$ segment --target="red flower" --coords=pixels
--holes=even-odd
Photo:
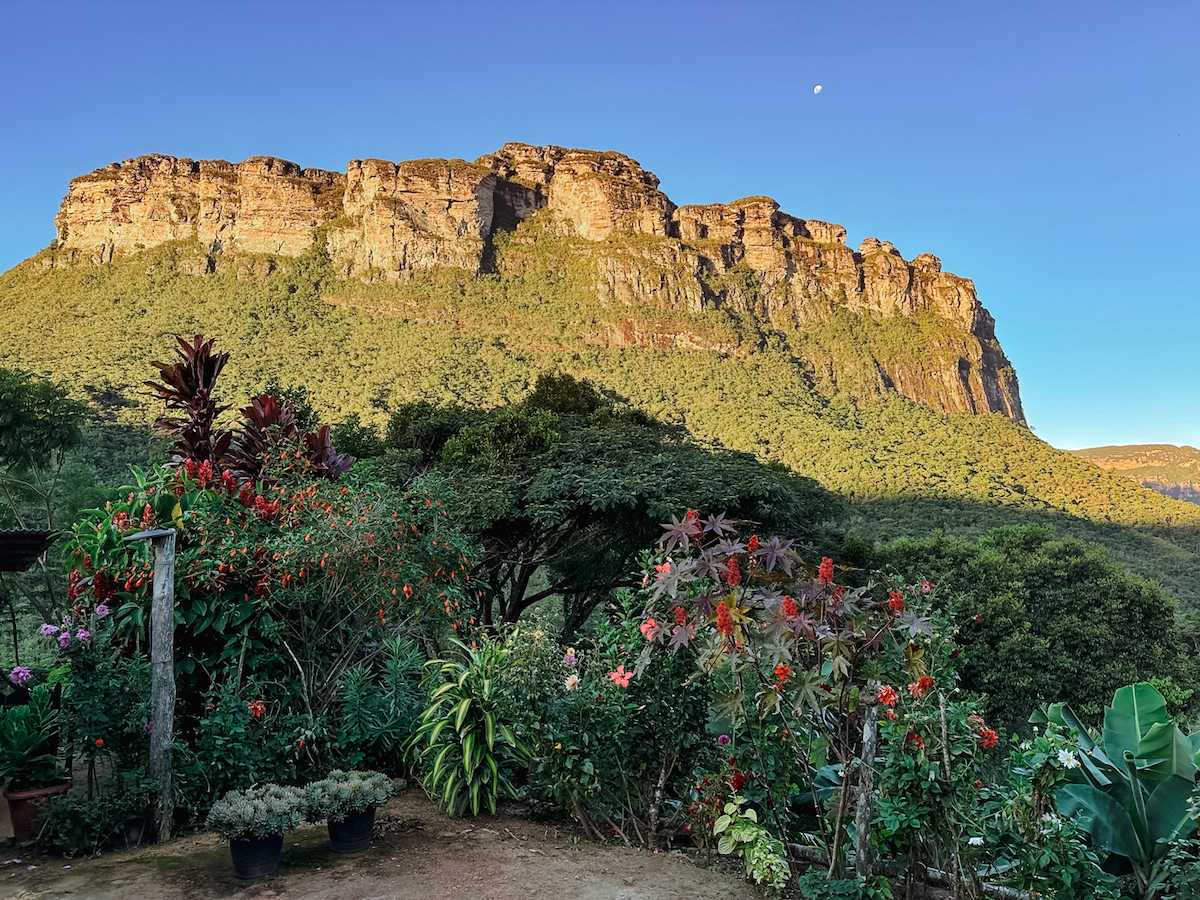
[[[906,737],[906,741],[912,743],[915,748],[922,751],[926,749],[926,745],[922,737],[915,733],[909,732]]]
[[[918,699],[922,698],[935,686],[935,682],[933,678],[929,676],[923,676],[907,686],[908,690],[912,697]]]
[[[687,614],[685,610],[682,606],[677,606],[674,611],[674,620],[677,625],[682,625],[686,623]]]
[[[657,623],[653,617],[650,617],[638,627],[646,640],[652,640],[650,633],[651,630],[657,627]]]
[[[782,601],[782,612],[785,617],[793,617],[798,615],[798,611],[796,602],[791,596],[785,595]]]
[[[832,560],[827,557],[823,557],[818,572],[818,577],[821,583],[828,584],[832,581],[834,572],[834,565]]]
[[[757,534],[751,536],[747,544],[747,550],[750,554],[756,552],[759,548],[759,539]]]
[[[104,741],[102,738],[98,738],[93,742],[97,748],[102,748],[104,745]]]
[[[730,778],[730,785],[733,790],[737,791],[741,789],[749,778],[744,774],[735,769]]]
[[[898,694],[892,686],[888,685],[884,685],[878,692],[879,701],[884,705],[888,707],[894,707],[898,701]]]
[[[718,632],[727,636],[732,636],[733,626],[732,617],[725,601],[723,599],[717,607],[717,628]]]
[[[624,688],[629,686],[628,685],[633,673],[625,670],[623,664],[620,664],[615,671],[609,673],[608,678],[620,687]]]
[[[979,746],[983,749],[990,749],[996,746],[998,739],[997,733],[992,729],[988,728],[978,733],[979,741]]]
[[[899,592],[891,591],[889,594],[888,609],[895,612],[904,610],[905,606],[903,594]]]
[[[888,720],[894,722],[898,720],[898,715],[893,709],[889,709],[884,712]]]
[[[788,665],[780,664],[775,667],[774,674],[777,681],[782,685],[792,673],[792,670]]]
[[[303,738],[299,738],[296,742],[298,749],[304,749],[306,745]]]
[[[266,711],[265,703],[260,700],[249,702],[246,704],[251,717],[256,719],[261,717]]]
[[[734,585],[740,584],[741,576],[736,558],[732,557],[728,560],[727,569],[724,574],[724,578],[729,584]]]

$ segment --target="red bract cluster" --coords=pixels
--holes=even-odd
[[[818,579],[823,584],[828,584],[832,582],[834,573],[834,564],[831,558],[827,557],[823,557],[818,572]]]

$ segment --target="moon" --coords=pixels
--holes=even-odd
[[[821,84],[817,84],[813,89],[814,95],[820,94],[824,88]]]

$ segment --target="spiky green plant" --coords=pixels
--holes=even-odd
[[[424,786],[441,807],[453,815],[461,815],[469,807],[472,815],[477,815],[483,805],[494,814],[498,795],[516,797],[516,790],[511,779],[512,772],[531,757],[529,751],[517,735],[512,725],[502,720],[503,704],[498,689],[507,651],[502,645],[488,642],[474,649],[458,644],[462,659],[430,661],[430,666],[437,666],[441,683],[433,690],[410,748],[410,753],[425,771]]]

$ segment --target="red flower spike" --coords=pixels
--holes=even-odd
[[[819,569],[818,574],[819,581],[824,584],[828,584],[832,582],[834,571],[834,565],[832,559],[823,556]]]

